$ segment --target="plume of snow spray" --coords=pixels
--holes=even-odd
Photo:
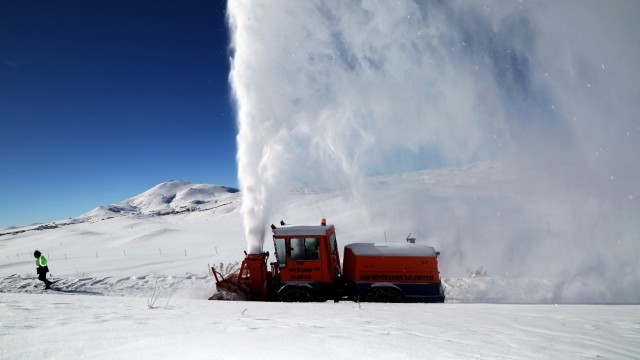
[[[244,195],[243,211],[249,252],[259,252],[273,213],[286,198],[286,190],[300,184],[350,188],[353,203],[365,203],[370,212],[411,214],[404,219],[428,236],[448,233],[437,245],[447,257],[443,270],[455,273],[475,262],[500,275],[547,277],[557,289],[546,301],[636,301],[640,296],[640,270],[635,264],[639,256],[640,214],[640,168],[636,157],[640,154],[640,79],[635,67],[640,61],[639,5],[633,1],[605,4],[597,1],[524,3],[447,1],[443,2],[404,1],[268,1],[229,0],[228,12],[233,54],[230,79],[237,104],[239,182]],[[371,200],[364,180],[369,174],[405,172],[437,167],[466,165],[481,160],[501,161],[520,181],[510,191],[527,194],[526,203],[510,204],[510,214],[499,213],[508,191],[498,185],[487,192],[501,195],[479,205],[436,204],[411,201],[412,195],[398,196],[398,202],[382,209]]]

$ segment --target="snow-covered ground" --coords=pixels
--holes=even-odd
[[[408,234],[442,252],[439,263],[446,290],[446,304],[358,304],[352,302],[305,304],[206,301],[216,289],[208,267],[233,264],[241,260],[246,247],[240,210],[241,194],[231,188],[171,181],[118,204],[102,206],[82,216],[53,223],[0,230],[0,358],[15,359],[125,358],[304,359],[529,358],[640,358],[640,311],[637,282],[625,280],[629,288],[620,302],[610,295],[619,289],[602,287],[602,282],[616,276],[591,274],[593,288],[583,285],[584,278],[532,272],[517,273],[494,257],[481,260],[490,251],[501,253],[514,235],[528,229],[545,244],[552,240],[562,246],[564,227],[556,208],[530,204],[528,196],[513,189],[511,180],[492,165],[481,164],[461,169],[448,169],[372,179],[367,193],[376,195],[353,201],[353,196],[334,189],[296,189],[274,214],[273,222],[314,223],[324,216],[337,227],[339,245],[363,241],[403,242]],[[55,291],[44,291],[36,278],[33,252],[37,248],[48,258]],[[376,209],[397,209],[397,203],[423,203],[421,214],[415,214],[415,207],[403,214],[364,211],[374,198]],[[470,219],[474,222],[460,223],[448,233],[443,209],[455,211],[454,219]],[[473,246],[461,239],[476,231],[483,244]],[[520,220],[533,214],[541,229]],[[425,227],[414,227],[404,218],[420,219]],[[493,221],[489,216],[498,206],[502,214]],[[595,269],[610,269],[599,259]],[[535,255],[535,242],[525,247]],[[548,267],[557,268],[561,265],[548,260]],[[507,249],[518,257],[518,246]],[[499,193],[489,184],[501,183]],[[264,250],[274,251],[267,239]],[[627,269],[630,277],[638,270]]]
[[[640,306],[566,305],[410,304],[358,304],[349,302],[310,304],[235,302],[217,302],[189,299],[163,299],[158,309],[148,309],[146,298],[55,294],[0,294],[0,358],[13,359],[474,359],[572,359],[589,358],[632,359],[640,357]]]

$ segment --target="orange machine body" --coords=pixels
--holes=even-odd
[[[344,247],[344,263],[341,267],[339,250],[334,225],[327,225],[324,221],[319,225],[284,225],[280,227],[272,226],[276,262],[270,262],[270,272],[267,268],[268,252],[257,254],[247,254],[238,272],[222,277],[213,269],[219,291],[211,299],[239,299],[269,301],[290,301],[301,302],[349,299],[359,301],[384,302],[444,302],[444,294],[438,270],[437,252],[430,246],[411,244],[392,244],[354,243]]]
[[[417,282],[424,283],[440,284],[440,279],[436,254],[435,250],[429,246],[410,244],[384,244],[361,243],[346,245],[344,253],[344,273],[347,280],[355,282],[384,282],[413,283]]]
[[[404,301],[437,302],[444,302],[444,293],[438,268],[437,252],[430,246],[407,243],[407,244],[384,243],[380,244],[370,243],[355,243],[344,246],[344,264],[343,268],[345,281],[351,288],[350,292],[356,297],[365,299],[375,297],[374,293],[379,293],[383,292],[380,288],[386,287],[385,296],[396,297],[402,297]]]

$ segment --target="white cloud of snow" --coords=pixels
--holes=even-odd
[[[364,204],[371,220],[434,239],[449,261],[443,265],[452,272],[483,264],[492,273],[513,276],[544,276],[554,280],[556,296],[589,299],[595,297],[637,299],[640,294],[637,239],[640,232],[640,170],[637,159],[640,149],[640,85],[636,64],[640,63],[639,24],[640,6],[634,1],[606,3],[594,1],[544,2],[467,2],[361,1],[256,2],[238,0],[228,2],[233,54],[231,81],[237,104],[239,178],[244,197],[245,228],[250,252],[260,251],[266,230],[288,197],[283,190],[303,184],[347,188],[352,207]],[[413,193],[397,189],[382,203],[363,179],[369,175],[468,164],[482,160],[498,160],[505,164],[502,171],[517,180],[507,187],[495,180],[486,190],[486,196],[450,201],[424,203]]]

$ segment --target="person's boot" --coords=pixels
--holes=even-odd
[[[50,289],[50,287],[52,283],[52,282],[47,280],[45,284],[45,289]]]

